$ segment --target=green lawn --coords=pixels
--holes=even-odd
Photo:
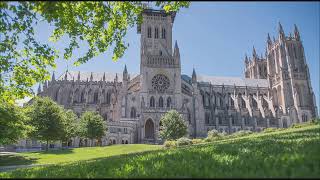
[[[134,144],[127,144],[125,145],[116,145],[101,147],[93,147],[79,148],[60,150],[53,150],[46,152],[45,151],[39,152],[34,152],[20,153],[16,155],[10,155],[2,156],[0,160],[0,166],[18,165],[41,164],[53,164],[68,163],[76,161],[102,158],[119,155],[123,154],[154,150],[161,148],[160,145]]]
[[[205,177],[209,178],[220,177],[240,177],[244,178],[253,177],[281,177],[285,178],[294,177],[320,177],[320,157],[319,153],[320,145],[320,125],[309,125],[299,128],[292,128],[280,131],[267,133],[250,135],[246,137],[222,140],[212,143],[188,146],[188,147],[168,149],[160,149],[155,151],[106,157],[87,161],[81,161],[65,164],[59,164],[50,166],[21,169],[10,172],[0,173],[0,177],[22,177],[33,178],[37,177],[48,178],[60,178],[64,177],[85,178],[97,178],[118,177],[122,178],[151,177],[160,177],[164,178],[175,177],[194,177],[198,178]]]

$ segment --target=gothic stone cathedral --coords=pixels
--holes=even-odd
[[[102,145],[128,143],[155,143],[159,142],[160,117],[171,109],[175,109],[182,114],[188,126],[189,137],[206,137],[208,130],[215,129],[221,132],[231,133],[242,130],[260,131],[268,127],[286,128],[294,123],[299,123],[307,121],[317,116],[317,111],[314,94],[311,85],[309,71],[306,61],[303,47],[297,27],[294,28],[294,35],[287,38],[279,22],[279,38],[271,40],[268,34],[265,57],[258,56],[254,48],[251,58],[245,57],[245,78],[204,76],[196,75],[194,68],[191,76],[181,74],[181,61],[177,41],[172,51],[172,28],[176,13],[166,13],[161,10],[146,9],[143,13],[143,23],[136,29],[141,36],[141,48],[140,75],[129,74],[125,66],[122,73],[115,74],[109,73],[99,73],[71,72],[67,71],[57,79],[52,74],[52,81],[44,83],[43,90],[39,87],[38,96],[48,96],[66,108],[71,109],[79,116],[85,111],[98,111],[105,120],[108,127],[106,134],[102,141]],[[74,138],[71,146],[78,147],[90,142],[79,138]]]

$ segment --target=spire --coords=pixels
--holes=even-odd
[[[176,39],[175,43],[174,52],[174,56],[179,57],[180,57],[179,49],[178,44]]]
[[[78,75],[77,80],[81,81],[80,80],[80,71],[78,71]]]
[[[93,73],[91,71],[90,81],[94,80],[93,79]]]
[[[298,29],[295,23],[294,25],[294,36],[296,40],[300,41],[300,34]]]
[[[127,74],[127,72],[128,74],[126,65],[125,63],[124,72],[125,73]]]
[[[104,82],[105,80],[105,71],[102,79]]]
[[[192,83],[196,83],[197,81],[196,73],[194,68],[193,67],[192,79]]]
[[[279,35],[281,39],[284,39],[285,37],[284,31],[280,22],[279,20]]]
[[[253,47],[253,59],[256,59],[257,58],[257,54],[254,46]]]
[[[40,82],[38,88],[37,93],[39,94],[41,91],[41,86]]]
[[[44,89],[47,89],[48,87],[48,83],[47,79],[44,83]]]
[[[52,78],[51,81],[55,81],[55,74],[53,70]]]
[[[67,76],[68,70],[66,70],[64,79],[67,80]]]
[[[249,64],[249,60],[248,59],[247,54],[245,54],[245,64],[248,65]]]
[[[123,82],[127,81],[128,79],[128,74],[126,65],[125,65],[123,73],[123,77],[121,78],[123,78]]]
[[[269,49],[271,47],[272,43],[269,33],[268,34],[267,39],[267,43]]]

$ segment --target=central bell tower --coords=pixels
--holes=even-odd
[[[141,110],[142,120],[146,121],[149,117],[155,125],[156,129],[159,125],[160,118],[165,112],[171,109],[175,109],[179,110],[181,107],[181,68],[179,48],[177,42],[175,42],[174,49],[172,49],[172,28],[176,13],[172,12],[167,13],[163,10],[144,9],[142,13],[143,21],[137,28],[138,32],[141,36],[140,43],[141,41],[140,53],[141,57],[140,64],[140,90]],[[155,112],[150,115],[150,113],[145,113],[143,112]]]

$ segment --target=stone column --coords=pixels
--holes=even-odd
[[[257,128],[257,121],[256,117],[252,118],[254,119],[254,125],[253,128],[255,132]]]
[[[241,119],[241,126],[244,131],[245,128],[245,120],[243,116]]]
[[[217,116],[215,119],[216,130],[220,129],[219,128],[219,121]]]
[[[229,120],[229,134],[231,134],[232,130],[232,117],[230,115]]]
[[[266,127],[269,128],[270,126],[270,121],[268,117],[267,119],[267,123]]]

